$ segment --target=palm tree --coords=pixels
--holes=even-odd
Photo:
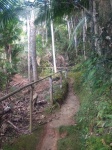
[[[3,28],[6,24],[11,22],[11,20],[17,19],[17,15],[18,13],[21,9],[20,4],[20,0],[4,0],[6,1],[2,0],[0,2],[0,28]]]
[[[17,19],[19,20],[21,9],[23,13],[23,11],[27,9],[25,7],[26,5],[31,7],[29,8],[33,10],[34,8],[32,8],[33,3],[24,3],[24,1],[22,0],[1,0],[0,3],[0,28],[4,28],[7,24],[10,24],[13,20],[17,20]],[[36,34],[35,30],[33,14],[33,11],[32,12],[32,16],[31,16],[33,20],[30,20],[30,41],[29,39],[30,43],[31,56],[32,60],[31,58],[33,73],[33,77],[36,82],[37,78],[37,70],[36,55],[36,37],[35,33]]]
[[[0,37],[1,37],[0,40],[0,46],[3,47],[4,47],[6,55],[6,58],[9,63],[11,63],[12,62],[11,57],[12,45],[14,42],[15,41],[20,38],[19,37],[19,36],[21,32],[21,29],[20,28],[17,20],[13,20],[9,23],[11,24],[4,25],[6,26],[2,29],[0,29],[0,34],[1,32]]]
[[[53,29],[52,25],[53,27],[53,22],[57,17],[59,18],[63,18],[63,16],[67,16],[72,13],[76,10],[80,8],[83,9],[84,9],[83,5],[87,4],[88,7],[88,0],[86,0],[86,2],[83,0],[80,1],[80,3],[77,1],[70,1],[60,0],[62,1],[58,0],[51,0],[49,1],[44,1],[39,4],[41,5],[38,5],[39,9],[39,11],[37,19],[35,21],[36,24],[38,24],[38,22],[46,21],[46,20],[50,22],[51,20],[51,28],[52,38],[52,42],[53,56],[55,56],[54,44],[53,45],[54,39],[53,39],[54,37],[53,30],[52,27]],[[77,56],[77,37],[75,34],[74,38],[75,44],[76,54]],[[56,67],[55,57],[54,58],[54,70],[56,70],[55,67],[56,69],[55,65]],[[70,32],[67,33],[70,34]],[[70,38],[70,35],[69,36]]]
[[[8,63],[12,66],[12,60],[11,56],[12,46],[13,41],[17,40],[18,38],[19,33],[20,35],[20,29],[18,27],[18,21],[16,13],[17,9],[19,10],[18,7],[19,1],[15,0],[1,0],[0,3],[0,46],[4,48],[6,56],[7,62]]]

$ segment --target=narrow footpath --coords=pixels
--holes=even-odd
[[[78,111],[79,107],[79,102],[76,96],[74,95],[73,90],[73,82],[72,80],[69,82],[69,86],[68,95],[65,101],[64,100],[64,104],[62,105],[60,110],[51,116],[51,121],[46,125],[44,135],[40,144],[38,148],[37,146],[37,150],[57,150],[57,142],[60,137],[59,136],[58,132],[58,128],[63,125],[66,126],[75,124],[74,116],[77,111]]]

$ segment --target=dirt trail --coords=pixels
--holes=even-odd
[[[51,116],[52,119],[51,120],[47,125],[45,129],[45,134],[42,141],[41,142],[40,146],[36,149],[39,150],[57,150],[57,140],[59,139],[58,128],[63,125],[71,125],[75,123],[74,118],[73,118],[75,113],[78,111],[79,107],[79,102],[77,98],[73,93],[73,89],[72,85],[73,81],[71,80],[69,84],[69,90],[68,95],[64,104],[62,105],[60,110]]]

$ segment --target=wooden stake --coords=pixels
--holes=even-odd
[[[49,77],[50,89],[50,101],[52,105],[53,103],[53,85],[52,80],[52,76]]]
[[[62,71],[60,71],[60,90],[62,87]]]
[[[65,71],[65,79],[67,79],[67,68]]]
[[[33,86],[31,86],[30,97],[30,127],[29,128],[31,134],[32,131],[32,107],[33,95]]]

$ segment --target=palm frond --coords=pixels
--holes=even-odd
[[[51,14],[49,7],[50,6],[45,3],[42,3],[38,5],[38,9],[37,18],[35,20],[35,24],[41,23],[45,21],[49,22]]]
[[[39,24],[37,23],[42,22],[46,20],[49,21],[51,19],[53,20],[57,18],[62,17],[65,15],[67,15],[73,11],[74,9],[74,5],[73,3],[68,1],[69,0],[60,0],[62,1],[58,0],[51,0],[50,3],[45,1],[41,1],[41,4],[39,0],[36,1],[38,1],[38,5],[37,7],[39,8],[39,12],[37,17],[35,21],[35,24]]]
[[[0,0],[0,28],[2,28],[8,23],[10,23],[10,21],[15,19],[16,21],[17,17],[17,12],[21,11],[20,10],[20,6],[19,8],[20,4],[20,1],[18,0]]]

